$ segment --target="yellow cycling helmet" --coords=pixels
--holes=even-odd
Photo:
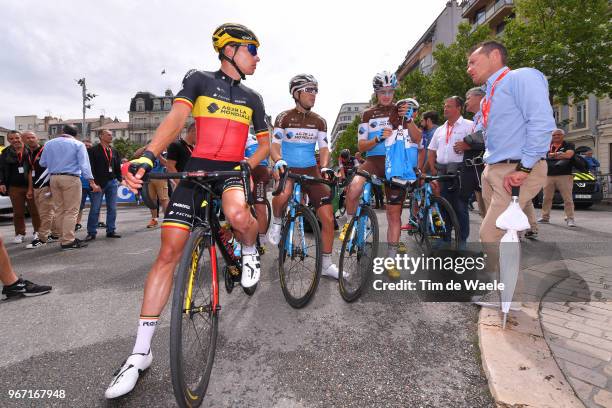
[[[259,42],[255,34],[248,28],[242,25],[234,23],[225,23],[216,28],[212,37],[213,47],[218,54],[224,46],[231,43],[244,44],[252,44],[259,48]]]

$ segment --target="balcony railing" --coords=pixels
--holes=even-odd
[[[477,27],[490,21],[505,7],[510,7],[514,5],[514,0],[497,0],[494,4],[487,8],[484,13],[479,16],[474,23],[471,30],[473,32]],[[473,0],[471,1],[477,1]]]

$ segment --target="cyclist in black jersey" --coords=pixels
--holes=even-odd
[[[174,99],[172,109],[158,128],[151,143],[140,158],[130,162],[132,168],[138,169],[135,175],[128,173],[124,177],[127,185],[133,192],[141,188],[143,175],[152,169],[154,160],[179,134],[191,113],[196,123],[196,142],[191,158],[186,165],[185,171],[205,170],[212,171],[232,170],[244,157],[244,148],[251,121],[260,146],[247,161],[252,169],[269,154],[269,137],[262,98],[239,81],[253,74],[260,59],[257,55],[259,41],[253,32],[244,26],[236,24],[223,24],[213,33],[213,45],[221,61],[221,69],[215,72],[190,70],[183,80],[183,88]],[[162,224],[161,245],[158,255],[147,277],[136,341],[132,353],[115,374],[105,394],[106,398],[115,398],[130,392],[134,387],[141,372],[149,367],[152,361],[151,340],[160,315],[168,300],[172,286],[173,273],[188,239],[194,216],[194,186],[190,183],[181,181],[172,196],[167,217]],[[242,286],[251,287],[258,282],[260,271],[259,256],[256,249],[257,223],[246,204],[241,180],[229,178],[212,187],[222,194],[223,211],[242,247]]]

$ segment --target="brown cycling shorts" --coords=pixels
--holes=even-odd
[[[385,156],[380,155],[376,156],[371,156],[367,157],[365,162],[358,169],[364,171],[372,175],[375,175],[380,178],[385,178]],[[394,205],[398,205],[402,204],[405,198],[406,194],[405,190],[398,188],[386,186],[384,190],[387,204]]]
[[[266,188],[268,183],[270,179],[270,172],[267,166],[257,165],[251,172],[254,188],[254,194],[255,203],[258,204],[265,203],[266,198]]]
[[[310,203],[314,206],[315,210],[324,205],[331,204],[331,191],[329,186],[320,183],[306,182],[302,184],[302,189],[308,196]],[[317,178],[322,178],[321,174],[317,167],[313,166],[314,167],[302,168],[290,168],[289,170],[291,173],[311,176]],[[293,184],[293,180],[288,178],[287,182],[292,188]]]

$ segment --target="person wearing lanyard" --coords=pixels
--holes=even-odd
[[[446,99],[444,106],[444,115],[448,120],[436,130],[428,147],[429,153],[427,158],[432,175],[458,173],[463,162],[463,151],[456,148],[456,144],[463,141],[466,136],[472,132],[473,122],[462,117],[463,100],[458,95]],[[441,195],[449,201],[457,215],[460,229],[459,234],[460,242],[466,242],[469,235],[469,219],[468,202],[469,196],[464,195],[456,183],[446,182],[442,184]]]
[[[105,196],[106,204],[106,237],[111,238],[120,238],[121,236],[115,232],[116,224],[117,191],[118,185],[122,179],[120,166],[120,158],[117,150],[111,147],[112,137],[112,133],[106,129],[99,130],[100,143],[89,149],[88,153],[93,175],[96,183],[100,186],[101,191],[92,193],[91,198],[91,205],[87,225],[87,235],[84,241],[90,241],[96,239],[97,229],[100,211],[103,195]]]
[[[485,141],[485,153],[483,157],[486,165],[482,178],[482,190],[487,212],[480,229],[480,237],[488,257],[488,271],[496,274],[499,269],[499,254],[498,245],[505,231],[496,228],[496,220],[511,202],[511,186],[520,186],[519,204],[523,208],[542,189],[546,181],[547,167],[543,159],[548,151],[552,132],[556,127],[549,99],[548,83],[544,75],[538,70],[531,68],[523,68],[511,70],[507,66],[507,50],[503,45],[495,41],[488,41],[475,46],[468,59],[467,72],[476,85],[486,85],[486,97],[482,104],[483,125]],[[521,276],[520,274],[516,293],[520,293]]]
[[[7,136],[10,146],[4,150],[0,156],[0,194],[4,194],[8,193],[13,207],[13,220],[15,232],[14,243],[22,243],[25,237],[26,231],[25,217],[26,203],[32,219],[32,225],[34,230],[33,239],[38,238],[38,232],[40,225],[39,215],[33,198],[27,198],[28,188],[28,181],[27,177],[29,169],[29,164],[27,158],[29,153],[22,140],[21,134],[17,131],[10,131]]]
[[[47,242],[59,240],[59,230],[54,222],[55,208],[51,196],[49,185],[49,177],[45,167],[40,166],[40,158],[44,148],[39,144],[37,135],[32,132],[23,132],[22,137],[29,151],[27,160],[29,164],[28,181],[28,198],[33,198],[39,213],[40,223],[38,230],[38,237],[32,240],[32,242],[26,246],[26,249],[34,249],[46,245]]]
[[[82,142],[75,139],[78,133],[76,128],[71,125],[64,125],[60,136],[50,140],[45,145],[40,158],[40,165],[46,167],[51,176],[50,181],[51,196],[56,210],[56,222],[61,231],[61,250],[67,250],[78,249],[88,245],[76,238],[74,231],[80,203],[82,186],[79,178],[81,174],[88,180],[93,192],[101,191],[93,177],[85,146]]]

